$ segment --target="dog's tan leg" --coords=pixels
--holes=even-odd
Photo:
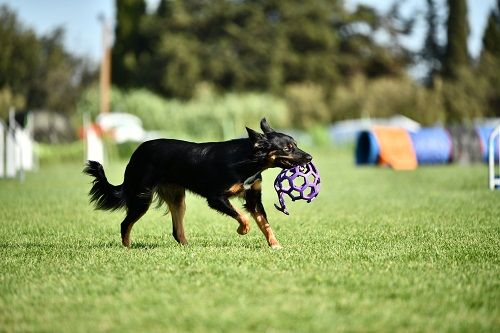
[[[130,235],[133,225],[133,223],[131,223],[124,225],[123,223],[122,226],[121,231],[122,235],[122,245],[128,248],[130,248]]]
[[[274,249],[281,249],[281,246],[277,240],[271,227],[267,220],[267,219],[263,213],[257,212],[252,212],[252,215],[258,226],[264,235],[270,247]]]
[[[241,212],[233,207],[229,200],[227,196],[220,196],[216,197],[211,197],[206,199],[210,207],[220,212],[228,215],[232,217],[238,221],[239,225],[237,232],[242,235],[245,235],[250,229],[248,218]]]
[[[185,190],[184,188],[172,185],[168,185],[162,187],[158,189],[158,194],[167,204],[171,214],[172,222],[172,234],[175,240],[182,245],[186,245],[188,243],[185,234],[183,225],[183,221],[186,209],[185,200]]]
[[[258,226],[264,235],[270,247],[274,249],[280,249],[281,246],[277,240],[271,227],[267,219],[265,211],[261,201],[261,180],[257,180],[251,187],[250,189],[245,192],[245,198],[246,202],[245,207],[251,214]]]
[[[185,236],[184,230],[183,223],[186,207],[184,197],[181,201],[175,204],[169,204],[169,208],[172,216],[172,221],[173,231],[172,233],[177,242],[182,245],[186,245],[188,243]]]
[[[237,231],[240,235],[244,235],[248,233],[250,229],[250,226],[249,221],[246,215],[239,210],[238,209],[234,209],[237,211],[238,215],[238,216],[236,219],[240,225],[239,226],[237,230]]]

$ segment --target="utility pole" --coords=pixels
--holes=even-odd
[[[101,24],[102,32],[102,44],[103,52],[101,61],[100,72],[100,113],[109,113],[109,96],[110,92],[111,70],[111,47],[112,41],[111,28],[103,15],[102,14],[97,17]]]

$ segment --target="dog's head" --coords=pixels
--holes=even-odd
[[[255,155],[264,159],[269,167],[291,168],[300,165],[306,164],[312,160],[312,156],[298,148],[294,139],[290,136],[276,131],[270,127],[265,118],[262,118],[260,125],[264,134],[259,133],[249,128],[247,130],[249,138],[253,145]]]

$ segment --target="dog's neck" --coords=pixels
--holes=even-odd
[[[247,150],[244,155],[240,155],[240,160],[236,164],[236,170],[243,180],[245,180],[259,174],[268,168],[272,167],[269,163],[268,156],[264,154],[256,154],[253,150],[253,143],[251,143],[249,139],[242,139],[242,141],[247,141],[248,146],[246,146]]]
[[[239,166],[239,171],[245,175],[246,176],[250,176],[255,174],[259,174],[261,172],[265,170],[269,167],[265,162],[266,161],[252,160],[247,160]]]

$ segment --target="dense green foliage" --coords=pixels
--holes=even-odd
[[[485,116],[500,116],[500,110],[490,101],[500,98],[500,94],[497,88],[498,82],[497,75],[492,73],[497,73],[499,68],[497,62],[500,58],[482,62],[481,66],[473,67],[469,58],[467,46],[467,39],[469,31],[467,17],[467,5],[465,0],[448,0],[447,41],[442,62],[442,75],[444,79],[442,87],[442,98],[444,107],[446,111],[446,122],[451,123],[470,122],[475,119]]]
[[[264,201],[270,220],[284,249],[276,252],[269,249],[254,223],[248,236],[236,234],[237,223],[209,209],[203,199],[190,195],[187,199],[186,231],[190,245],[180,248],[172,238],[170,216],[152,208],[134,228],[132,250],[122,249],[119,238],[119,224],[124,213],[94,212],[86,200],[91,180],[81,174],[81,164],[54,165],[27,176],[24,183],[2,180],[0,185],[0,326],[2,331],[82,332],[97,331],[130,332],[330,332],[337,331],[494,332],[500,330],[500,254],[499,193],[486,190],[486,168],[482,165],[467,167],[450,166],[424,167],[412,172],[395,172],[389,169],[353,168],[351,153],[335,151],[312,152],[322,175],[322,191],[313,203],[297,202],[289,204],[291,214],[288,218],[271,207],[277,198],[271,186],[276,171],[264,171]],[[110,182],[122,182],[124,163],[106,167]]]
[[[405,115],[422,123],[423,124],[430,125],[444,121],[446,117],[442,95],[442,84],[437,84],[431,89],[427,89],[408,78],[381,78],[374,80],[369,80],[360,76],[348,82],[350,84],[337,88],[330,104],[335,116],[339,119],[343,119],[353,117],[365,118],[388,117],[397,114]]]
[[[447,40],[443,66],[443,74],[448,78],[457,79],[460,71],[469,68],[469,57],[467,45],[467,39],[469,32],[467,17],[467,7],[466,0],[447,0],[449,12],[447,26]]]
[[[144,0],[130,1],[117,1],[116,46],[113,50],[113,56],[118,62],[113,71],[113,82],[121,87],[146,87],[169,97],[189,98],[193,96],[195,85],[201,82],[207,82],[222,90],[263,90],[277,94],[283,92],[288,84],[313,82],[321,86],[328,95],[333,86],[353,74],[364,73],[370,77],[401,74],[410,60],[405,53],[384,48],[376,43],[373,36],[376,32],[387,31],[393,35],[409,33],[409,23],[402,29],[397,30],[398,9],[391,12],[391,20],[386,19],[371,8],[362,6],[352,13],[346,11],[341,1],[203,1],[196,0],[182,1],[161,1],[154,13],[145,13]]]
[[[115,42],[113,46],[112,59],[112,71],[113,81],[119,82],[123,85],[128,85],[131,81],[134,68],[142,65],[140,62],[140,52],[146,47],[140,32],[141,17],[145,14],[146,8],[145,1],[128,0],[116,1],[116,11]]]
[[[485,105],[485,109],[489,111],[486,115],[500,117],[500,111],[500,84],[500,61],[500,1],[497,1],[497,7],[491,11],[483,39],[483,49],[481,55],[479,66],[479,74],[487,83],[484,87]]]
[[[84,161],[84,146],[82,142],[76,140],[76,142],[61,144],[55,144],[37,143],[35,148],[37,156],[39,163],[42,167],[48,164],[52,164],[73,162]]]
[[[63,46],[64,29],[60,28],[56,29],[44,36],[38,36],[29,28],[24,27],[15,14],[3,4],[0,9],[0,118],[5,118],[9,107],[13,106],[19,109],[26,109],[30,110],[46,108],[68,114],[74,113],[76,102],[82,89],[92,80],[93,74],[85,61],[70,54]]]
[[[245,126],[257,125],[262,118],[266,117],[274,127],[281,128],[290,127],[291,123],[285,103],[280,99],[270,94],[258,93],[229,93],[222,95],[215,94],[208,86],[199,86],[195,97],[188,101],[172,99],[165,99],[144,89],[132,90],[125,91],[114,88],[111,95],[111,106],[113,111],[130,113],[139,117],[142,121],[145,128],[151,130],[162,131],[164,135],[180,138],[220,140],[246,135]],[[87,113],[96,117],[98,113],[98,93],[96,89],[89,89],[83,95],[78,104],[78,110],[80,114]]]
[[[211,136],[225,138],[238,133],[242,125],[263,114],[275,119],[278,125],[310,129],[325,126],[333,121],[366,116],[374,117],[404,114],[427,126],[440,122],[469,122],[476,118],[500,115],[500,94],[499,85],[500,55],[498,49],[500,33],[499,8],[492,10],[483,38],[484,46],[479,59],[469,59],[466,41],[468,33],[465,0],[449,0],[448,18],[435,0],[427,0],[426,16],[403,15],[405,2],[395,0],[385,13],[366,5],[350,8],[341,0],[301,1],[297,0],[245,1],[217,0],[158,1],[156,8],[147,8],[145,0],[116,1],[115,41],[112,53],[112,76],[114,85],[112,110],[131,112],[140,116],[147,129],[160,129],[182,136]],[[44,36],[38,36],[18,20],[16,14],[3,5],[0,11],[0,115],[4,119],[9,106],[29,110],[45,108],[73,115],[78,126],[82,116],[76,109],[96,114],[97,90],[85,88],[96,82],[87,62],[73,55],[62,46],[63,29],[57,29]],[[421,51],[410,51],[402,45],[402,37],[411,36],[415,22],[423,19],[428,31]],[[413,63],[425,68],[422,74],[423,84],[408,76],[407,70]],[[437,36],[446,29],[449,39],[443,42]],[[210,90],[209,98],[200,98],[199,91]]]
[[[483,38],[483,54],[487,53],[494,56],[500,60],[500,1],[497,1],[497,8],[493,9],[488,18],[487,24]]]
[[[491,74],[497,71],[496,60],[484,61],[481,67],[472,67],[467,50],[467,8],[464,0],[450,0],[448,20],[439,16],[435,1],[428,0],[425,20],[428,28],[422,51],[415,55],[402,46],[398,37],[411,34],[416,17],[405,18],[400,15],[402,2],[395,2],[387,13],[379,13],[364,4],[349,12],[340,1],[316,1],[312,2],[292,1],[216,1],[212,2],[186,1],[161,1],[155,11],[134,10],[134,17],[127,14],[135,6],[143,8],[142,0],[122,2],[118,5],[118,20],[125,26],[135,25],[139,27],[133,38],[123,37],[121,25],[117,24],[117,37],[126,39],[121,43],[142,43],[143,48],[124,51],[119,47],[114,50],[114,56],[123,60],[128,57],[134,58],[126,72],[117,73],[115,83],[122,87],[145,87],[166,96],[184,99],[194,97],[199,84],[207,84],[222,92],[238,90],[249,91],[263,90],[285,99],[292,126],[308,128],[333,121],[362,116],[376,117],[404,114],[428,126],[439,122],[467,122],[479,117],[498,115],[497,103],[500,93],[495,89],[497,81]],[[427,65],[426,88],[409,81],[404,69],[415,60],[422,61]],[[485,50],[495,47],[495,30],[490,22],[485,40]],[[443,45],[437,37],[443,21],[447,22],[448,40]],[[372,37],[381,32],[390,38],[383,46]],[[493,51],[489,58],[498,58]]]
[[[426,0],[427,4],[426,18],[427,31],[426,33],[423,47],[420,53],[420,57],[428,65],[427,73],[424,79],[427,86],[432,85],[434,77],[441,72],[444,52],[444,49],[438,39],[439,27],[439,22],[440,18],[438,14],[437,6],[435,0]]]

